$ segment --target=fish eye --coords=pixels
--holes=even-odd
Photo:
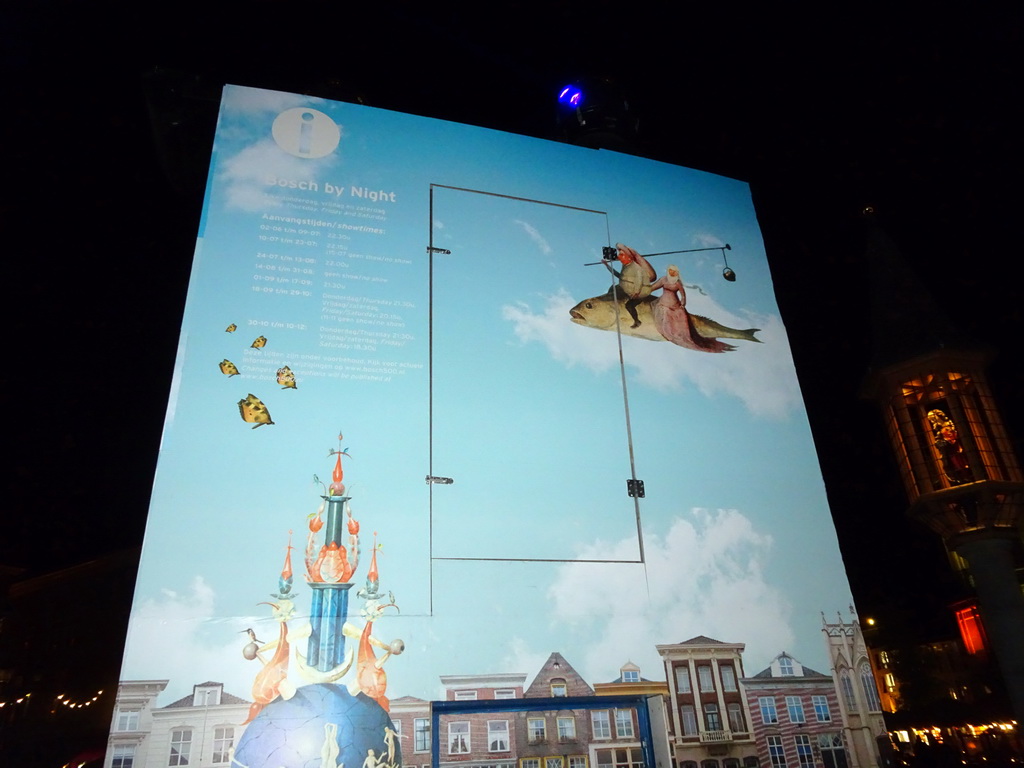
[[[585,305],[587,309],[589,309],[593,308],[593,306],[592,302],[587,301]]]

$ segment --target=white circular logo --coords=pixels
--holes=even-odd
[[[334,151],[340,140],[340,130],[336,123],[326,114],[314,109],[302,107],[287,110],[279,114],[275,119],[272,126],[272,135],[278,146],[286,152],[296,157],[313,159],[323,157]]]

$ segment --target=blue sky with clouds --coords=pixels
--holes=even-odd
[[[308,97],[231,87],[225,92],[136,593],[123,678],[170,678],[166,702],[210,678],[248,698],[256,665],[241,657],[246,626],[265,638],[277,631],[264,602],[275,589],[291,530],[299,625],[310,599],[301,577],[307,518],[321,502],[312,476],[329,477],[339,429],[351,456],[344,465],[354,514],[362,523],[364,558],[354,580],[363,582],[373,531],[379,532],[381,584],[402,608],[374,625],[381,639],[403,638],[407,651],[388,662],[389,696],[436,697],[439,674],[535,671],[557,649],[590,681],[610,680],[628,658],[658,678],[656,645],[702,634],[747,645],[747,671],[755,672],[783,649],[823,672],[828,669],[818,614],[845,608],[851,600],[748,187],[739,181],[631,157]],[[630,470],[616,335],[570,323],[570,307],[609,288],[605,268],[586,265],[617,241],[648,253],[728,244],[737,282],[724,282],[719,250],[652,259],[660,275],[669,262],[680,266],[690,310],[736,328],[758,327],[762,345],[737,340],[734,353],[708,354],[627,336],[622,342],[637,475],[647,486],[640,508],[646,564],[572,562],[638,559],[635,507],[624,491]],[[290,155],[271,131],[279,115],[299,107],[339,126],[337,147],[321,157]],[[252,430],[235,405],[250,392],[263,401],[275,423]],[[552,558],[565,563],[430,560],[434,558]],[[426,248],[430,239],[450,253],[434,256],[432,306]],[[276,385],[276,370],[287,364],[297,375],[294,391]],[[427,487],[423,478],[430,472],[456,479],[453,485]],[[234,361],[242,375],[227,377],[217,368],[222,359]],[[433,320],[433,378],[429,377],[428,321]],[[312,121],[314,147],[325,124]]]

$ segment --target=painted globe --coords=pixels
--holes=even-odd
[[[353,697],[345,687],[329,684],[301,686],[290,700],[279,698],[267,705],[247,727],[236,747],[233,766],[252,768],[332,768],[343,764],[348,768],[361,768],[365,765],[402,766],[398,736],[389,736],[387,731],[394,733],[394,725],[379,703],[361,693]]]

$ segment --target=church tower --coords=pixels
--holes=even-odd
[[[992,353],[973,345],[946,317],[908,268],[893,242],[869,218],[867,251],[872,293],[871,319],[874,325],[874,358],[864,394],[879,404],[910,504],[908,514],[940,535],[954,560],[965,562],[976,589],[983,625],[1009,691],[1016,718],[1024,722],[1024,600],[1013,560],[1021,545],[1021,525],[1024,520],[1024,478],[986,380],[986,367]]]

